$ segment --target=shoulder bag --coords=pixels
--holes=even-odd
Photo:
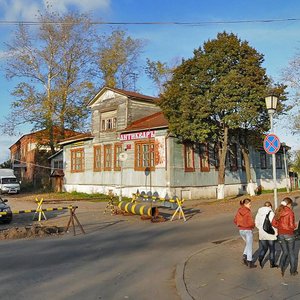
[[[270,212],[266,215],[263,225],[263,230],[267,233],[273,235],[275,234],[275,232],[270,221],[269,216]]]

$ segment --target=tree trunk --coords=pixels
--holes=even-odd
[[[218,184],[217,195],[217,199],[224,199],[225,197],[225,174],[226,162],[226,158],[228,143],[228,128],[226,125],[224,128],[224,133],[223,140],[221,144],[221,147],[219,151],[219,158],[220,164],[218,174]]]
[[[247,183],[247,192],[251,195],[249,196],[254,196],[255,194],[254,184],[252,178],[250,164],[250,160],[249,151],[245,146],[241,145],[241,149],[245,164],[246,177]]]

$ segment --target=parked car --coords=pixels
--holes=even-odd
[[[0,215],[0,221],[1,223],[5,223],[7,224],[11,222],[12,220],[12,212],[10,207],[7,203],[8,200],[0,197],[0,212],[4,212],[8,213],[4,215]]]

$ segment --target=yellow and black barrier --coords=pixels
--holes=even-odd
[[[78,206],[67,206],[69,207],[65,207],[49,208],[41,209],[25,210],[11,211],[13,215],[14,214],[28,213],[43,212],[52,211],[63,210],[67,209],[78,208]],[[0,215],[4,215],[8,214],[8,212],[0,212]]]
[[[145,194],[141,194],[137,193],[138,194],[131,194],[133,195],[131,203],[136,203],[136,202],[139,198],[151,200],[155,202],[156,201],[164,202],[164,204],[167,203],[172,203],[177,205],[176,209],[172,216],[171,220],[172,222],[177,213],[179,214],[178,217],[180,220],[182,216],[185,222],[186,220],[183,209],[182,208],[184,201],[184,199],[180,199],[176,197],[172,198],[174,199],[161,198],[157,196],[150,196]]]
[[[120,203],[119,201],[118,207],[122,210],[126,212],[134,214],[150,216],[150,217],[154,217],[157,209],[156,207],[151,207],[141,204],[137,204],[137,203],[121,201]]]
[[[66,210],[67,208],[70,212],[70,216],[65,232],[67,232],[71,224],[72,224],[74,235],[75,236],[76,235],[74,219],[76,221],[82,232],[83,233],[85,234],[85,232],[77,217],[75,213],[75,210],[79,207],[77,206],[66,206],[66,207],[46,208],[42,209],[26,210],[11,211],[12,214],[32,213],[37,213],[44,212]],[[11,213],[9,212],[0,212],[0,215],[5,215]]]

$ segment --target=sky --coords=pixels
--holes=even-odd
[[[218,32],[231,32],[237,35],[240,39],[248,41],[251,46],[264,55],[265,60],[263,67],[267,69],[267,74],[277,82],[282,80],[282,71],[299,51],[300,45],[300,0],[211,0],[175,0],[169,1],[157,0],[49,0],[0,0],[0,21],[35,21],[38,10],[43,10],[48,2],[54,10],[62,13],[74,10],[84,13],[89,13],[93,20],[107,22],[155,22],[170,23],[175,22],[196,23],[192,25],[174,25],[170,24],[152,25],[125,25],[120,27],[126,30],[131,37],[145,40],[145,46],[141,59],[142,63],[148,58],[165,62],[170,62],[176,58],[188,58],[193,56],[193,50],[202,46],[205,41],[215,38]],[[17,81],[8,81],[5,76],[4,64],[7,51],[5,44],[10,42],[16,25],[5,25],[0,23],[0,124],[4,122],[6,117],[9,113],[13,97],[11,93]],[[275,121],[274,130],[281,142],[287,143],[293,150],[300,149],[300,136],[293,135],[290,128],[291,118],[287,115]],[[11,137],[0,133],[0,163],[9,159],[9,147],[19,139],[22,134],[28,134],[33,126],[29,124],[19,129],[21,135]],[[140,92],[147,95],[154,95],[155,91],[151,82],[142,77],[137,82],[137,87]],[[96,25],[98,31],[110,25]]]

